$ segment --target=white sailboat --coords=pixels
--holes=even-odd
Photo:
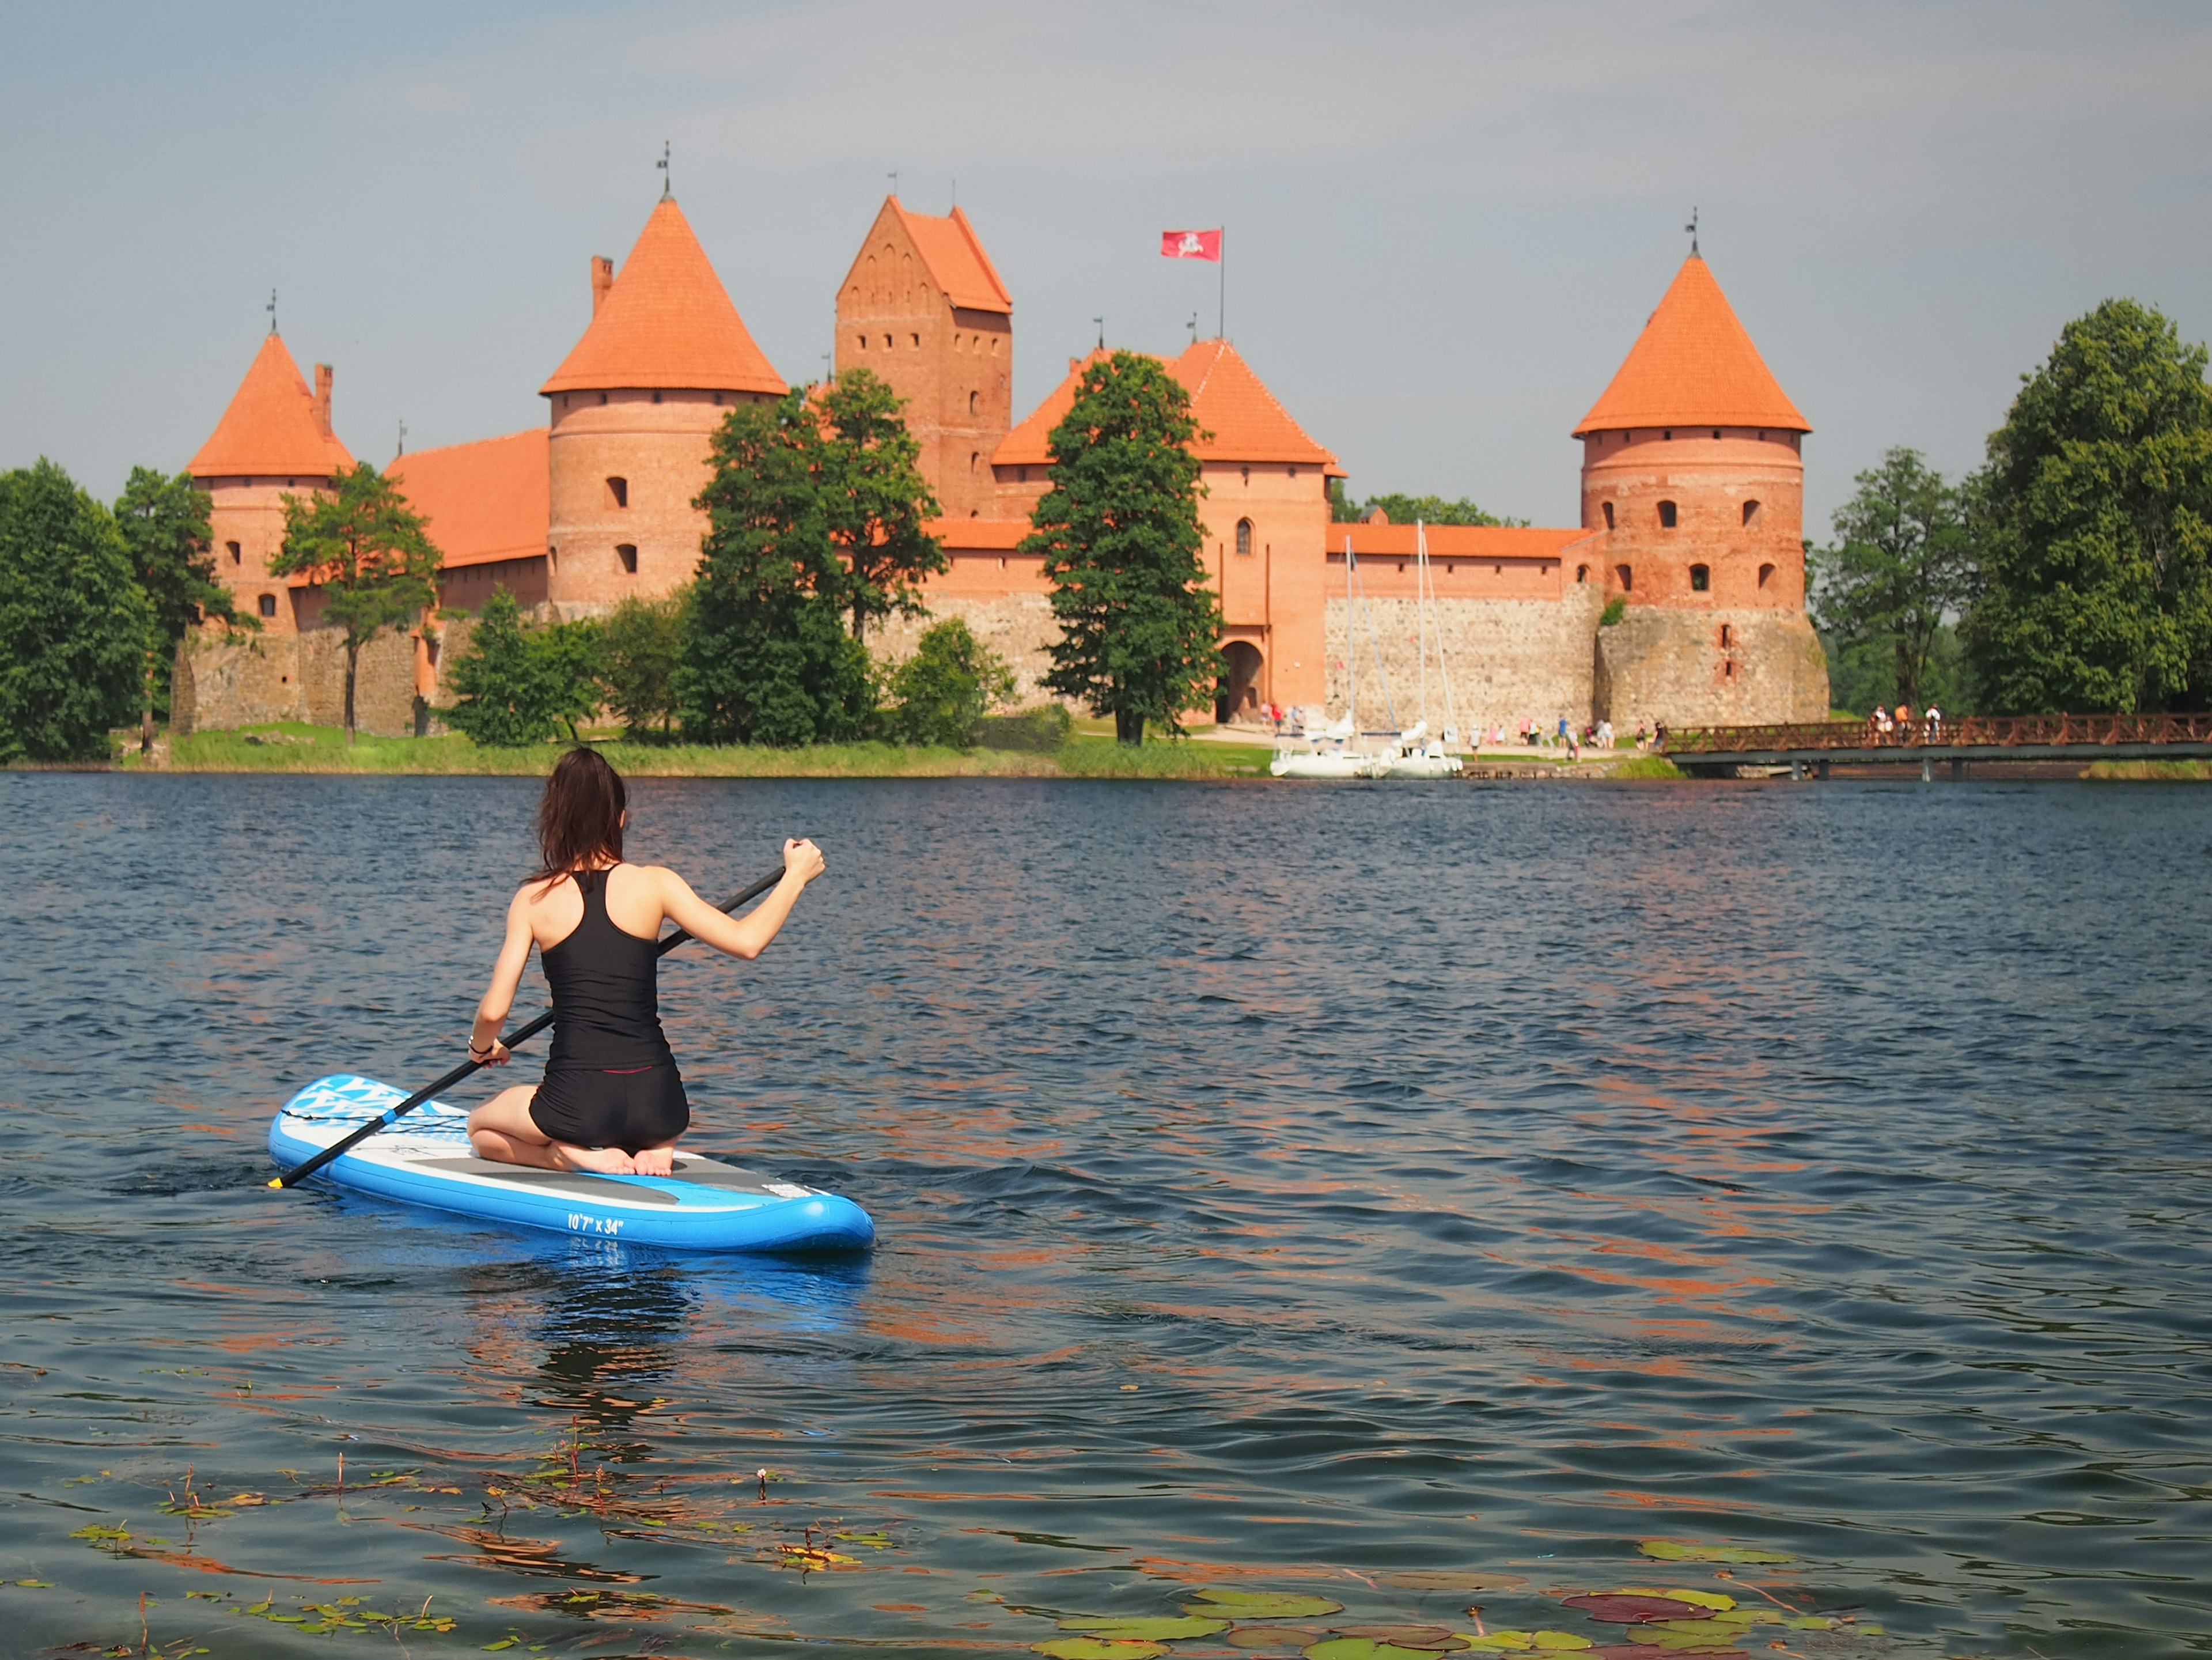
[[[1400,781],[1432,780],[1459,776],[1463,764],[1453,748],[1458,739],[1457,721],[1433,576],[1427,553],[1425,524],[1416,520],[1417,625],[1419,664],[1419,716],[1413,727],[1400,733],[1393,752],[1384,757],[1380,776]],[[1428,633],[1432,626],[1436,630],[1437,660],[1444,697],[1447,727],[1440,739],[1430,738],[1426,716]]]
[[[1309,733],[1304,750],[1279,744],[1270,763],[1269,773],[1278,778],[1330,780],[1370,779],[1383,776],[1391,757],[1365,751],[1358,747],[1356,653],[1352,643],[1353,573],[1356,562],[1348,532],[1344,544],[1346,571],[1346,663],[1347,679],[1347,708],[1344,716],[1318,733]]]

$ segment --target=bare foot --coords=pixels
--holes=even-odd
[[[618,1148],[584,1148],[563,1143],[555,1143],[565,1164],[576,1170],[607,1175],[628,1175],[635,1173],[635,1165],[630,1155]]]
[[[667,1177],[672,1175],[672,1147],[655,1147],[642,1150],[634,1157],[634,1174]]]

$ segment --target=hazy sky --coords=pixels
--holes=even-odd
[[[942,213],[956,188],[1015,296],[1017,410],[1042,398],[1104,314],[1109,344],[1170,352],[1214,325],[1214,268],[1157,257],[1162,228],[1227,225],[1228,332],[1304,427],[1350,468],[1352,489],[1470,494],[1494,510],[1563,525],[1577,517],[1576,421],[1603,387],[1687,249],[1682,223],[1700,208],[1705,254],[1784,386],[1808,417],[1808,529],[1820,538],[1856,471],[1898,443],[1962,471],[2064,321],[2115,294],[2160,305],[2193,342],[2212,333],[2212,7],[2202,3],[1474,4],[736,4],[27,5],[6,0],[0,73],[0,467],[50,455],[106,497],[135,462],[179,468],[209,433],[259,342],[270,286],[295,357],[335,362],[339,435],[381,465],[404,418],[410,450],[515,430],[547,418],[536,391],[586,324],[590,254],[624,257],[660,188],[653,161],[672,140],[676,193],[756,337],[787,379],[820,375],[836,287],[896,169],[908,205]]]

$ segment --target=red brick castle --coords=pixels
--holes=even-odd
[[[1801,443],[1809,427],[1773,379],[1703,260],[1692,251],[1615,377],[1581,423],[1583,523],[1571,529],[1437,527],[1428,532],[1438,628],[1450,653],[1461,724],[1472,729],[1607,718],[1624,731],[1641,723],[1819,719],[1827,709],[1826,665],[1804,611]],[[461,612],[503,586],[525,604],[570,617],[672,591],[694,572],[704,520],[691,503],[706,481],[708,435],[731,404],[781,398],[787,386],[755,343],[676,202],[663,197],[623,265],[592,258],[590,323],[545,384],[549,423],[528,431],[401,457],[391,468],[445,556],[442,605]],[[886,198],[837,292],[836,368],[868,368],[899,392],[943,517],[933,525],[951,563],[925,591],[933,616],[960,616],[1012,662],[1032,698],[1053,629],[1039,561],[1016,551],[1048,478],[1048,434],[1071,404],[1084,360],[1018,424],[1012,408],[1013,300],[969,219],[916,213]],[[1413,684],[1416,599],[1413,526],[1331,523],[1328,489],[1344,471],[1296,422],[1232,344],[1199,341],[1165,365],[1189,392],[1199,426],[1208,575],[1222,604],[1228,673],[1216,713],[1231,718],[1268,703],[1341,709],[1347,659],[1358,651],[1363,717],[1374,713],[1374,654],[1398,687]],[[280,337],[271,331],[190,472],[210,494],[218,570],[267,632],[246,647],[189,640],[177,679],[179,728],[278,718],[334,719],[336,655],[312,584],[266,571],[281,536],[283,495],[320,489],[351,457],[332,433],[329,366],[310,390]],[[403,731],[440,700],[441,642],[426,637],[380,641],[364,663],[362,720],[372,730]],[[871,646],[899,655],[926,622],[889,628]],[[1358,605],[1346,602],[1346,548],[1356,560]]]

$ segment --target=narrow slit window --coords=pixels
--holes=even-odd
[[[1759,569],[1757,579],[1758,587],[1762,589],[1767,587],[1776,571],[1776,566],[1771,563],[1763,563]]]
[[[1620,589],[1624,593],[1632,592],[1632,570],[1631,566],[1626,563],[1616,566],[1615,573]]]
[[[980,392],[971,390],[969,395],[969,410],[971,416],[980,414]]]
[[[1710,568],[1703,564],[1693,564],[1689,569],[1690,585],[1692,591],[1701,593],[1710,591]]]
[[[619,477],[608,477],[605,481],[607,505],[617,508],[626,509],[628,506],[628,485],[626,478]]]
[[[240,542],[233,540],[226,543],[226,549],[231,561],[234,564],[242,563],[242,549]]]
[[[1677,527],[1678,517],[1677,505],[1674,501],[1662,500],[1657,503],[1657,511],[1660,526],[1664,528],[1672,529]]]
[[[1579,585],[1586,584],[1588,576],[1589,567],[1585,564],[1578,564],[1575,581]]]
[[[1720,629],[1720,645],[1725,650],[1732,645],[1732,625],[1723,623]]]
[[[617,545],[616,551],[625,574],[635,575],[638,569],[638,550],[635,544],[623,544]]]
[[[1601,504],[1602,514],[1606,529],[1609,532],[1614,529],[1614,521],[1615,518],[1613,503],[1608,501]]]

